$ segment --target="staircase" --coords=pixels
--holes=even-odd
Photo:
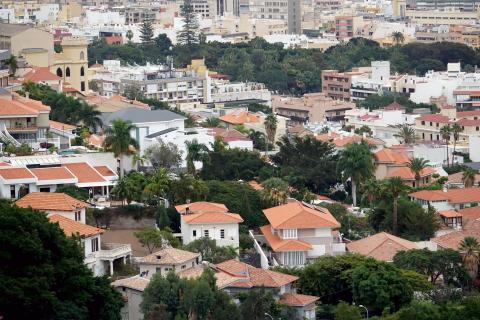
[[[22,144],[21,143],[11,136],[6,127],[5,123],[0,123],[0,140],[4,141],[6,143],[10,142],[11,143],[15,146],[18,147]]]

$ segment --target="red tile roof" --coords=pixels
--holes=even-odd
[[[445,211],[440,211],[439,214],[441,216],[447,218],[461,217],[463,216],[462,213],[458,212],[454,210],[443,210]]]
[[[333,144],[338,147],[342,147],[348,144],[353,143],[360,143],[362,140],[367,142],[370,146],[380,145],[384,145],[383,141],[379,139],[365,137],[355,134],[352,135],[348,134],[340,134],[334,132],[330,133],[327,133],[315,136],[317,140],[325,142],[329,142]]]
[[[185,213],[186,209],[188,208],[190,213],[194,213],[215,212],[228,212],[228,209],[224,204],[211,202],[201,201],[197,202],[193,202],[193,203],[178,205],[174,207],[180,214]]]
[[[79,163],[65,163],[61,166],[65,167],[73,173],[78,179],[78,183],[91,183],[106,182],[106,180],[95,170],[87,163],[83,162]]]
[[[320,299],[319,298],[319,297],[307,295],[298,294],[294,293],[284,293],[281,297],[279,301],[280,304],[285,305],[296,307],[301,307],[306,306],[315,302]]]
[[[291,229],[314,228],[339,228],[340,224],[326,208],[320,207],[308,206],[299,201],[295,201],[286,204],[263,210],[265,215],[274,229]]]
[[[272,234],[271,225],[266,225],[259,228],[262,234],[264,235],[265,239],[274,252],[297,251],[308,251],[314,248],[308,243],[304,241],[295,239],[281,239],[278,235]]]
[[[253,113],[246,111],[241,111],[239,112],[235,112],[229,113],[223,116],[219,117],[220,120],[224,122],[236,125],[237,124],[242,124],[251,122],[256,123],[260,121],[260,120],[259,116]]]
[[[60,228],[64,231],[65,235],[69,236],[78,235],[84,238],[89,237],[103,233],[105,230],[98,228],[72,220],[57,214],[49,216],[50,223],[58,223]]]
[[[475,120],[473,119],[461,119],[457,121],[458,124],[462,126],[480,126],[480,119]]]
[[[69,171],[64,167],[49,167],[47,168],[33,168],[29,170],[39,179],[37,180],[59,180],[76,179],[76,177]]]
[[[459,118],[475,116],[480,116],[480,110],[472,110],[470,111],[457,111],[457,117]]]
[[[445,192],[442,190],[423,190],[411,193],[409,196],[414,198],[423,200],[428,201],[440,201],[445,200],[451,203],[465,203],[480,202],[480,188],[472,187],[473,188],[453,189],[449,189]]]
[[[230,130],[223,128],[211,128],[211,130],[215,136],[217,136],[221,137],[223,141],[227,142],[236,141],[250,141],[250,139],[240,132],[234,129],[230,129]]]
[[[25,81],[31,81],[35,83],[37,83],[43,81],[56,81],[61,80],[61,78],[57,76],[50,71],[48,67],[33,67],[31,71],[24,75],[24,77],[23,77]]]
[[[79,209],[85,208],[89,205],[82,201],[76,199],[66,194],[62,193],[34,192],[32,192],[20,199],[15,202],[16,205],[23,208],[27,208],[30,207],[37,210],[58,211],[75,211]]]
[[[13,167],[4,166],[0,167],[0,175],[3,179],[8,180],[29,179],[33,179],[35,178],[33,174],[26,168],[22,167]]]
[[[448,182],[451,183],[459,184],[463,184],[463,172],[456,172],[458,173],[450,174],[448,177]],[[480,180],[480,174],[476,174],[475,177],[474,184],[477,185],[479,184]]]
[[[407,164],[410,160],[410,159],[406,153],[401,151],[393,150],[388,148],[384,148],[374,153],[375,160],[379,163],[390,163],[399,165],[403,165]]]
[[[427,114],[423,115],[419,116],[421,117],[416,118],[416,120],[443,123],[448,124],[446,123],[451,123],[450,119],[446,116],[439,114]]]
[[[75,126],[68,124],[63,123],[51,120],[49,120],[50,128],[53,128],[60,131],[65,130],[71,130],[76,129],[76,126]]]
[[[222,212],[204,212],[202,213],[184,214],[180,217],[185,223],[190,224],[216,223],[239,223],[244,222],[240,215],[232,213]]]
[[[107,177],[117,176],[118,175],[107,166],[94,166],[94,169],[98,171],[102,176]]]
[[[476,229],[477,230],[468,230],[456,231],[437,237],[431,239],[431,241],[435,242],[441,247],[446,249],[449,248],[454,250],[458,250],[459,245],[462,240],[466,237],[473,237],[480,241],[480,230]]]
[[[414,249],[418,248],[415,243],[387,233],[385,232],[381,232],[374,235],[346,244],[347,251],[357,253],[383,261],[393,261],[393,257],[400,251]]]
[[[388,177],[399,177],[403,180],[415,180],[415,175],[413,171],[410,168],[406,167],[402,167],[393,171],[388,174]],[[420,172],[420,176],[423,177],[429,176],[436,172],[435,171],[434,169],[430,167],[426,167]]]

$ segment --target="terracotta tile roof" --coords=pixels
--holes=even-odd
[[[281,297],[279,301],[280,304],[285,305],[296,307],[301,307],[306,306],[315,302],[320,299],[319,298],[319,297],[307,295],[298,294],[294,293],[284,293]]]
[[[435,242],[441,247],[446,249],[449,248],[454,250],[458,250],[459,245],[462,240],[466,237],[475,237],[480,243],[480,230],[476,229],[477,230],[468,230],[456,231],[437,237],[431,239],[431,241]]]
[[[20,199],[15,202],[16,205],[23,208],[26,208],[30,207],[34,209],[41,210],[64,211],[76,211],[76,210],[88,207],[88,204],[82,201],[76,199],[66,194],[62,193],[34,192],[32,192]]]
[[[212,133],[216,136],[218,136],[222,138],[224,142],[239,141],[251,141],[249,138],[240,132],[234,129],[216,128],[211,128]]]
[[[219,117],[220,120],[227,123],[234,124],[255,123],[260,122],[260,117],[257,115],[253,113],[246,111],[242,111],[238,112],[235,112],[229,113],[223,116]]]
[[[458,173],[450,174],[448,177],[448,182],[450,183],[459,184],[463,184],[463,172],[456,172]],[[476,174],[474,184],[477,185],[480,183],[480,174]]]
[[[388,174],[388,177],[399,177],[404,180],[415,180],[415,175],[413,171],[410,168],[406,167],[402,167],[393,171]],[[420,176],[423,177],[429,176],[435,173],[435,169],[434,169],[430,167],[427,167],[420,171]]]
[[[215,273],[214,274],[216,281],[216,285],[218,289],[223,289],[229,286],[238,281],[242,281],[245,279],[242,277],[235,276],[229,273],[224,272],[214,267],[213,269]],[[180,271],[178,274],[180,277],[190,279],[196,279],[200,277],[203,273],[204,269],[204,265],[197,265],[197,266]]]
[[[89,164],[84,162],[78,163],[63,163],[62,166],[65,167],[73,173],[78,179],[78,183],[87,183],[106,182],[106,180],[95,170]]]
[[[33,67],[31,71],[30,71],[24,75],[24,81],[31,81],[35,83],[43,81],[56,81],[61,80],[61,78],[57,76],[50,71],[48,67]]]
[[[95,171],[96,170],[102,175],[106,177],[117,176],[117,174],[111,170],[108,166],[94,166]]]
[[[199,253],[195,253],[188,251],[172,248],[165,248],[144,257],[138,258],[137,261],[142,264],[165,265],[171,265],[182,264],[197,258],[201,255]]]
[[[282,239],[277,235],[272,234],[271,225],[261,226],[260,229],[261,233],[264,235],[265,239],[274,252],[297,251],[306,251],[314,249],[310,244],[304,241],[295,239]]]
[[[240,223],[244,221],[240,215],[232,213],[224,212],[204,212],[200,213],[186,214],[181,215],[181,218],[185,223],[190,224],[217,223]]]
[[[102,147],[103,147],[104,140],[104,136],[102,136],[95,134],[91,134],[88,138],[88,144],[99,148]]]
[[[480,126],[480,119],[475,120],[473,119],[461,119],[457,121],[457,125],[458,124],[461,126]]]
[[[476,207],[471,207],[459,210],[459,213],[462,214],[462,228],[465,230],[471,230],[480,229],[480,224],[479,226],[480,218],[480,206],[474,206]]]
[[[233,283],[231,286],[238,287],[246,287],[250,288],[255,287],[264,287],[277,288],[295,281],[298,280],[298,277],[265,269],[257,268],[242,262],[233,259],[222,262],[216,265],[217,268],[230,274],[245,278],[245,280]]]
[[[399,103],[395,101],[393,102],[383,108],[386,110],[402,110],[407,109],[404,106]]]
[[[224,204],[211,202],[201,201],[197,202],[192,203],[179,205],[175,206],[175,209],[180,213],[185,213],[185,212],[188,207],[189,212],[192,213],[213,212],[228,212],[228,209]]]
[[[34,110],[38,112],[43,112],[52,110],[51,109],[49,106],[45,105],[40,101],[35,100],[31,99],[27,99],[19,96],[18,98],[16,97],[15,99],[21,103],[29,108]]]
[[[463,216],[462,213],[459,212],[454,210],[443,210],[445,211],[440,211],[439,214],[441,216],[447,218],[461,217]]]
[[[453,93],[455,95],[476,95],[474,96],[480,95],[480,90],[468,90],[460,89],[458,90],[454,90]]]
[[[314,228],[339,228],[340,224],[326,208],[320,207],[308,206],[299,201],[295,201],[286,204],[263,210],[263,211],[273,228],[278,229],[291,229]]]
[[[433,122],[444,123],[446,124],[451,123],[450,119],[446,116],[439,114],[427,114],[423,115],[419,116],[421,117],[416,118],[416,120],[423,121],[428,121]]]
[[[117,280],[111,283],[115,287],[124,287],[136,290],[142,292],[143,292],[150,282],[149,279],[137,275],[137,276]]]
[[[38,111],[30,107],[24,103],[17,100],[13,100],[1,99],[0,102],[0,116],[26,116],[37,117],[38,115]]]
[[[29,170],[36,176],[38,180],[70,180],[75,179],[76,181],[76,177],[69,171],[64,167],[50,167],[46,168],[33,168]]]
[[[469,117],[474,116],[480,116],[480,110],[472,110],[470,111],[457,111],[457,118]]]
[[[413,249],[417,249],[418,247],[415,243],[384,232],[380,232],[372,236],[355,241],[346,244],[347,250],[351,252],[357,253],[383,261],[393,261],[393,257],[400,251]]]
[[[453,189],[449,189],[445,192],[442,190],[423,190],[419,191],[409,194],[410,198],[411,197],[428,201],[437,201],[446,200],[452,203],[463,203],[480,202],[480,188],[473,187],[471,188]]]
[[[60,131],[65,130],[71,130],[76,129],[76,126],[75,126],[68,124],[63,123],[51,120],[49,120],[50,128],[52,128]]]
[[[393,150],[388,148],[384,148],[374,153],[375,160],[379,163],[390,163],[399,165],[403,165],[407,164],[410,160],[410,159],[406,153],[401,151]]]
[[[5,162],[0,162],[0,167],[7,167],[11,165]]]
[[[370,146],[381,145],[385,145],[384,141],[377,139],[367,137],[365,138],[362,136],[356,134],[350,135],[352,134],[341,134],[333,132],[331,133],[327,133],[315,136],[317,140],[325,142],[329,142],[333,144],[338,147],[342,147],[348,144],[353,143],[359,143],[363,140],[367,142]]]
[[[7,180],[28,179],[35,179],[34,175],[26,168],[24,167],[13,167],[3,166],[1,167],[0,168],[0,175],[3,179]]]
[[[77,221],[72,220],[63,216],[56,214],[54,214],[49,217],[50,222],[54,223],[58,223],[60,228],[64,231],[65,235],[69,236],[78,235],[84,238],[93,236],[104,232],[104,230],[99,228],[94,227]]]

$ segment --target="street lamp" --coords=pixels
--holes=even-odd
[[[369,312],[367,308],[363,305],[359,305],[359,307],[365,309],[367,317],[365,318],[369,319]]]

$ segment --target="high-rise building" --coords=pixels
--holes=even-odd
[[[301,0],[251,0],[249,4],[250,13],[253,18],[264,19],[287,20],[288,28],[288,32],[292,34],[302,34],[302,27],[301,23],[302,19]]]

